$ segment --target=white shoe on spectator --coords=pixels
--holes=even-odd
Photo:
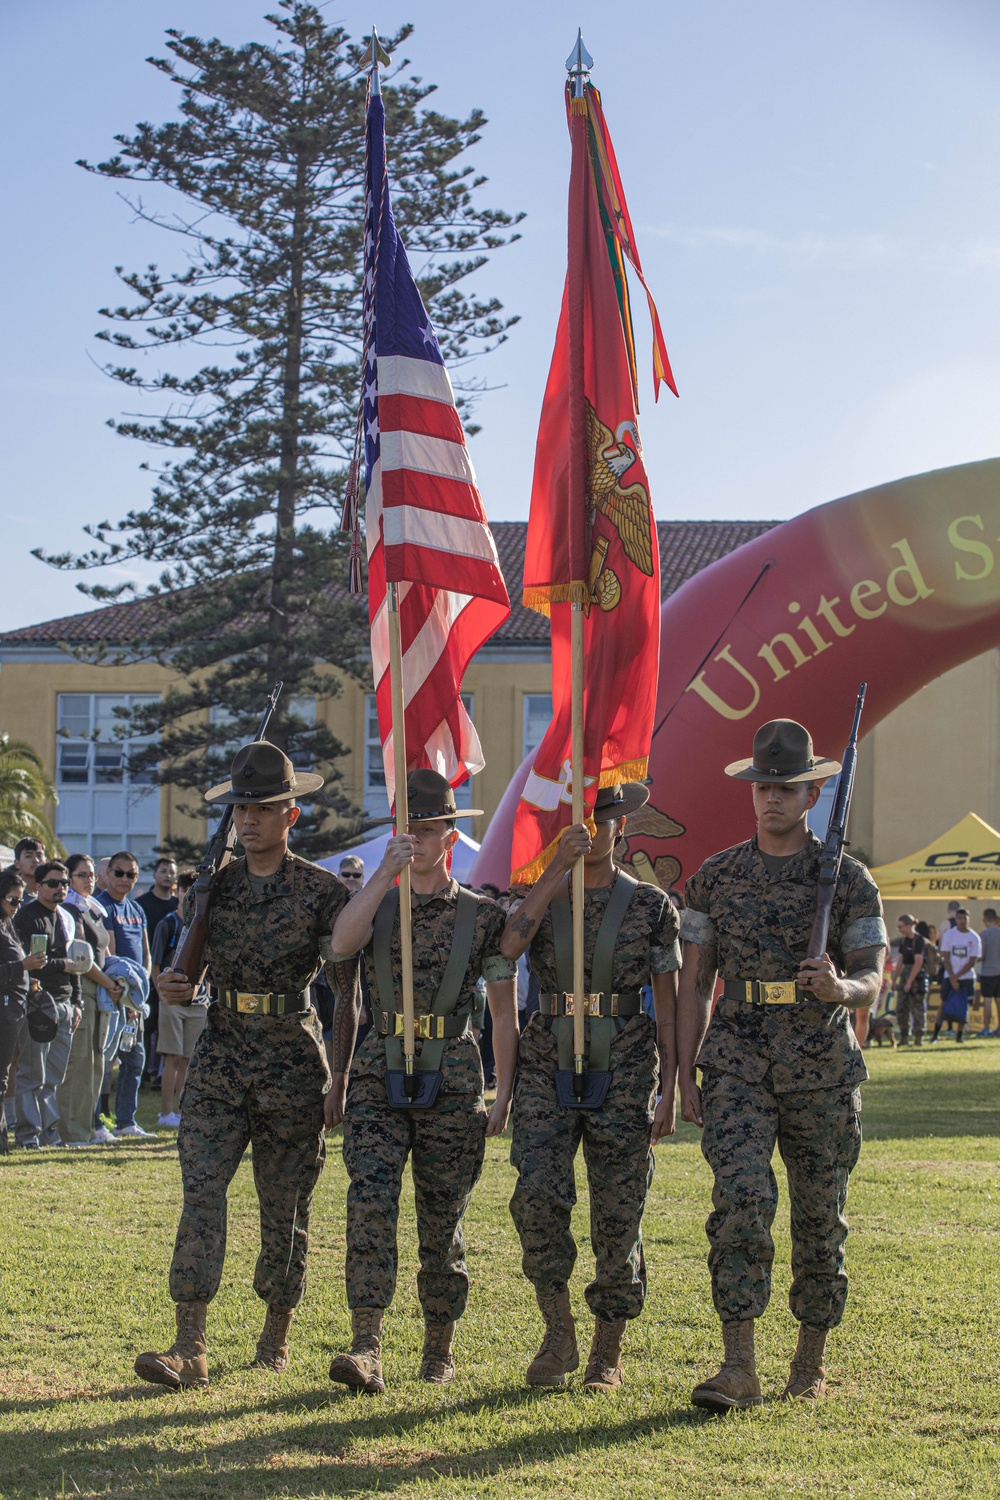
[[[153,1138],[155,1133],[146,1131],[136,1123],[125,1126],[116,1128],[113,1134],[115,1139],[128,1137],[143,1138]]]
[[[170,1112],[168,1113],[159,1115],[157,1123],[161,1126],[172,1128],[179,1128],[181,1115],[177,1112]]]
[[[114,1135],[108,1127],[101,1125],[95,1131],[93,1140],[93,1144],[100,1144],[100,1145],[113,1143],[115,1139]]]

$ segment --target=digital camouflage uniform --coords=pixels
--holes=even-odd
[[[860,1084],[869,1076],[845,1008],[805,999],[794,1005],[756,1006],[725,996],[718,1001],[696,1061],[702,1072],[703,1152],[714,1172],[713,1211],[707,1222],[714,1303],[723,1324],[761,1317],[769,1301],[773,1245],[770,1231],[777,1205],[777,1186],[771,1163],[776,1142],[787,1170],[790,1200],[793,1277],[788,1303],[795,1318],[818,1329],[833,1329],[842,1318],[848,1288],[843,1255],[848,1226],[844,1214],[849,1175],[861,1150]],[[754,838],[709,858],[687,883],[681,940],[716,947],[718,972],[724,980],[791,980],[804,960],[815,912],[821,842],[811,835],[807,847],[790,858],[775,877],[768,874]],[[879,893],[866,868],[845,855],[833,905],[827,953],[842,974],[845,953],[886,943]]]
[[[349,1308],[386,1308],[392,1303],[397,1273],[397,1223],[402,1174],[409,1157],[413,1176],[420,1263],[416,1287],[425,1319],[428,1324],[447,1324],[461,1318],[467,1304],[469,1285],[461,1221],[484,1162],[487,1114],[483,1097],[483,1075],[478,1046],[471,1032],[444,1041],[440,1090],[433,1107],[416,1110],[392,1108],[387,1101],[385,1039],[373,1025],[351,1063],[344,1124],[344,1159],[348,1174],[346,1282]],[[412,909],[414,1015],[429,1014],[451,950],[459,887],[453,879],[442,891],[429,896],[414,895]],[[516,967],[498,952],[506,915],[495,902],[482,898],[477,914],[470,958],[455,1007],[458,1015],[476,1009],[478,980],[496,981],[514,978]],[[371,1007],[394,1012],[402,1008],[392,997],[380,996],[371,941],[364,952]],[[391,964],[396,993],[401,983],[400,929],[398,911],[392,929]]]
[[[604,1104],[597,1110],[566,1108],[557,1103],[555,1075],[559,1065],[557,1042],[550,1017],[535,1014],[520,1039],[511,1159],[519,1175],[510,1206],[521,1244],[523,1271],[539,1293],[566,1289],[578,1252],[569,1226],[576,1197],[574,1158],[582,1139],[588,1177],[595,1276],[584,1293],[594,1316],[611,1323],[639,1316],[647,1292],[640,1223],[653,1172],[651,1133],[658,1074],[656,1025],[644,1012],[627,1020],[617,1018],[610,1050],[611,1083]],[[613,991],[639,992],[655,974],[677,971],[680,963],[677,915],[667,896],[656,886],[639,883],[626,910],[614,948]],[[529,949],[529,965],[544,994],[557,992],[551,908],[543,915]],[[595,941],[613,886],[584,891],[585,982],[589,988]],[[592,1021],[585,1021],[588,1048]]]
[[[323,1097],[330,1080],[319,1023],[313,1009],[282,1016],[238,1014],[214,999],[189,1067],[182,1097],[182,1118],[178,1140],[184,1200],[170,1272],[170,1293],[175,1302],[210,1301],[219,1287],[226,1245],[227,1190],[248,1145],[252,1143],[254,1177],[260,1208],[261,1246],[254,1277],[255,1290],[272,1308],[296,1308],[304,1292],[311,1198],[324,1162]],[[250,885],[244,859],[233,860],[218,876],[204,954],[211,988],[286,995],[304,991],[329,955],[333,923],[350,895],[335,875],[289,853],[257,894]],[[193,914],[193,894],[189,892],[184,916]]]

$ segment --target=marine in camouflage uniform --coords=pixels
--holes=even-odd
[[[683,1115],[703,1125],[702,1149],[714,1173],[713,1211],[707,1222],[713,1297],[725,1333],[726,1361],[718,1376],[695,1387],[694,1404],[713,1409],[759,1404],[761,1397],[754,1364],[753,1330],[770,1297],[777,1187],[771,1161],[776,1143],[786,1167],[790,1200],[793,1277],[788,1302],[801,1333],[785,1396],[818,1396],[825,1390],[824,1354],[827,1332],[841,1322],[847,1290],[844,1256],[848,1180],[861,1145],[860,1084],[869,1076],[847,1014],[850,1006],[870,1004],[878,990],[886,937],[878,890],[864,866],[845,856],[833,904],[826,958],[805,959],[816,906],[821,842],[808,832],[805,819],[822,779],[840,770],[839,764],[814,758],[808,732],[792,721],[778,720],[757,731],[754,758],[727,768],[729,774],[753,782],[758,836],[709,858],[687,883],[681,926],[684,960],[678,1011],[678,1048]],[[717,973],[725,983],[709,1023],[707,1019]],[[694,1065],[702,1070],[700,1100],[694,1082]]]
[[[596,832],[593,840],[583,824],[567,830],[548,869],[508,922],[503,951],[513,955],[527,948],[529,965],[540,984],[542,1005],[521,1036],[511,1159],[519,1174],[510,1206],[522,1247],[522,1269],[533,1285],[546,1326],[543,1344],[526,1372],[529,1385],[561,1385],[579,1362],[568,1288],[578,1251],[569,1226],[576,1197],[574,1162],[581,1141],[587,1168],[595,1274],[584,1294],[595,1319],[595,1336],[583,1382],[589,1390],[610,1391],[622,1383],[621,1344],[627,1322],[641,1314],[648,1286],[640,1225],[653,1171],[652,1140],[673,1131],[676,1067],[673,1039],[674,983],[680,960],[677,915],[667,895],[654,885],[636,882],[614,939],[610,989],[628,1016],[609,1014],[584,1021],[587,1050],[592,1061],[596,1027],[610,1032],[608,1092],[597,1109],[562,1105],[557,1095],[560,1029],[572,1030],[572,1016],[560,1015],[566,981],[559,983],[551,902],[566,890],[569,870],[581,854],[585,859],[584,930],[585,988],[590,992],[597,938],[617,882],[630,879],[615,869],[612,855],[626,815],[648,799],[645,787],[629,784],[601,789],[594,812]],[[640,991],[652,983],[658,1024],[642,1010]],[[659,1078],[663,1092],[654,1130],[654,1108]]]
[[[140,1354],[135,1369],[145,1380],[168,1385],[207,1384],[204,1311],[219,1287],[226,1247],[227,1191],[248,1145],[252,1145],[254,1178],[260,1207],[261,1244],[253,1284],[268,1310],[254,1363],[277,1369],[288,1367],[287,1338],[293,1311],[304,1294],[311,1199],[325,1158],[323,1096],[330,1080],[318,1019],[310,1006],[308,987],[325,959],[332,984],[344,983],[344,972],[331,958],[331,929],[349,894],[335,875],[287,852],[287,834],[298,814],[287,787],[301,794],[323,784],[320,777],[297,775],[277,747],[261,742],[244,748],[234,760],[232,782],[208,795],[213,800],[237,800],[235,824],[254,867],[270,870],[256,875],[247,858],[233,859],[216,877],[203,956],[213,1000],[186,1077],[178,1142],[184,1199],[170,1271],[170,1294],[177,1306],[178,1340],[167,1354]],[[185,1003],[193,989],[187,977],[169,969],[160,978],[161,998]],[[194,890],[186,897],[185,921],[194,914]]]
[[[389,950],[393,994],[384,994],[370,925],[402,866],[411,861],[414,1016],[430,1016],[452,950],[460,888],[446,873],[445,855],[456,837],[453,820],[458,815],[451,786],[435,772],[423,769],[408,777],[409,834],[390,841],[382,865],[347,909],[333,939],[339,957],[362,935],[372,1026],[351,1061],[356,1020],[340,1005],[334,1023],[334,1083],[327,1123],[338,1123],[337,1088],[347,1088],[343,1115],[344,1159],[350,1182],[347,1199],[346,1288],[352,1319],[352,1349],[331,1362],[330,1379],[373,1394],[385,1390],[380,1357],[383,1313],[392,1303],[398,1268],[397,1227],[402,1176],[408,1159],[413,1178],[420,1262],[416,1285],[426,1328],[420,1378],[439,1385],[456,1373],[451,1348],[456,1323],[466,1309],[469,1290],[462,1219],[483,1166],[487,1133],[502,1134],[508,1117],[516,1054],[515,965],[498,951],[506,914],[496,902],[478,897],[469,955],[452,1013],[461,1034],[443,1038],[440,1090],[430,1108],[394,1108],[387,1097],[387,1030],[392,1037],[394,1016],[401,1012],[402,959],[398,908],[392,922]],[[485,979],[497,1040],[498,1097],[488,1122],[479,1049],[469,1023],[479,1001],[479,978]],[[415,1043],[418,1061],[426,1042]]]

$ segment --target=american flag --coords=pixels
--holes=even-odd
[[[509,599],[438,341],[416,285],[392,215],[385,164],[384,104],[375,86],[368,101],[365,234],[363,427],[369,596],[373,666],[387,788],[391,804],[394,793],[386,581],[399,585],[407,768],[431,767],[456,786],[485,765],[478,736],[459,694],[467,663],[510,613]]]

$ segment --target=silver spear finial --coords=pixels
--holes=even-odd
[[[566,61],[566,67],[572,79],[572,97],[582,97],[585,80],[593,66],[593,60],[582,41],[582,31],[578,28],[578,36],[574,49]]]
[[[374,95],[381,95],[379,68],[380,65],[387,66],[391,60],[379,41],[376,30],[373,23],[371,38],[371,57],[370,61],[371,73],[371,90]]]

